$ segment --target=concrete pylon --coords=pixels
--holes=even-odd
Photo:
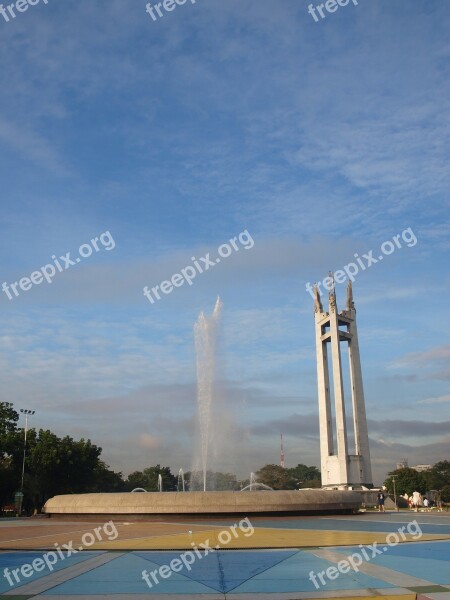
[[[356,323],[356,311],[353,300],[352,283],[348,283],[346,309],[338,312],[333,278],[328,278],[332,287],[329,293],[329,312],[324,311],[319,292],[318,286],[314,286],[318,389],[322,486],[328,488],[350,488],[373,487],[370,454],[358,338]],[[355,454],[349,454],[341,354],[341,342],[348,344],[355,450]],[[328,343],[331,348],[331,369],[333,380],[333,391],[334,409],[336,428],[333,424],[330,385],[330,371],[328,363]]]

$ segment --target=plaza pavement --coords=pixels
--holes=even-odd
[[[205,553],[190,566],[149,587],[142,578],[142,571],[155,572],[187,550],[208,539],[213,548],[220,532],[236,522],[231,519],[185,522],[175,521],[135,523],[116,523],[118,534],[117,539],[96,544],[89,549],[57,561],[52,572],[47,569],[29,576],[11,586],[4,575],[4,569],[12,570],[31,563],[57,544],[73,542],[76,549],[84,532],[92,531],[99,522],[67,522],[44,519],[24,519],[12,521],[0,521],[0,600],[122,600],[200,598],[207,600],[279,600],[336,598],[348,600],[361,597],[403,600],[450,600],[450,517],[445,513],[392,513],[334,517],[262,517],[250,518],[256,532],[251,536],[240,536],[221,549]],[[360,544],[368,545],[377,542],[383,553],[361,563],[358,572],[352,570],[316,588],[308,574],[323,572],[361,549]],[[385,543],[387,534],[394,533],[416,518],[423,533],[418,541],[407,541],[389,548]]]

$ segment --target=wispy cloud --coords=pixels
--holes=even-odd
[[[417,401],[417,404],[438,404],[450,402],[450,394],[445,395],[436,397],[432,397]]]
[[[444,380],[445,381],[450,379],[450,365],[449,361],[450,355],[450,345],[444,345],[432,348],[426,351],[409,353],[403,357],[394,361],[390,368],[395,369],[410,368],[420,366],[421,368],[420,377],[426,379]]]
[[[401,438],[421,437],[436,436],[446,434],[450,431],[450,421],[429,422],[421,421],[395,420],[390,420],[376,421],[372,419],[368,423],[369,429],[372,433],[376,433],[385,436],[389,435],[394,436],[398,439]]]
[[[61,155],[57,147],[53,144],[41,133],[39,134],[24,127],[10,122],[0,118],[0,144],[2,143],[8,148],[9,152],[14,151],[20,159],[28,158],[39,167],[43,167],[62,177],[70,175],[70,170],[61,158]]]

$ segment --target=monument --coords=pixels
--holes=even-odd
[[[322,487],[334,489],[357,489],[373,487],[369,444],[356,319],[356,311],[353,298],[352,283],[348,283],[346,309],[339,312],[336,302],[336,295],[334,285],[329,293],[329,312],[324,311],[317,284],[314,288],[314,299],[319,412],[320,430],[320,443]],[[349,453],[342,367],[341,343],[348,345],[355,453]],[[331,367],[334,402],[335,428],[333,423],[331,397],[328,344],[331,350]]]

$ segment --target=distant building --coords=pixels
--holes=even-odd
[[[410,467],[418,472],[422,472],[431,470],[433,468],[432,465],[427,464],[423,464]]]
[[[406,459],[402,459],[401,461],[396,464],[396,469],[399,469],[408,468],[408,460]]]

